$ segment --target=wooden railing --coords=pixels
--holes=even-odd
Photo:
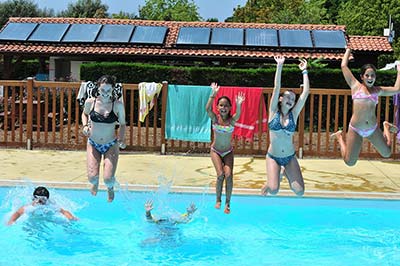
[[[82,108],[75,99],[81,83],[76,82],[52,82],[36,81],[30,78],[25,81],[12,81],[4,80],[0,81],[0,85],[3,89],[3,98],[0,105],[0,147],[25,147],[29,149],[44,148],[72,150],[85,150],[87,139],[81,134],[80,119]],[[349,89],[311,89],[311,93],[299,118],[297,131],[294,140],[299,157],[340,157],[337,141],[329,139],[330,134],[340,129],[346,131],[351,114],[352,103]],[[139,96],[137,84],[123,84],[127,126],[126,138],[127,146],[126,151],[144,151],[176,153],[205,153],[209,151],[210,143],[191,142],[165,139],[165,120],[168,83],[163,83],[161,95],[143,123],[139,121]],[[254,136],[253,141],[240,140],[234,139],[235,154],[258,155],[265,155],[269,142],[268,132],[258,131]],[[393,122],[394,108],[390,97],[380,97],[377,114],[379,125],[385,120]],[[364,141],[364,145],[360,157],[365,158],[382,158],[368,141]],[[399,158],[399,145],[393,136],[392,158]],[[267,107],[271,96],[272,88],[263,88],[264,100]],[[301,92],[300,88],[293,88],[297,95]],[[262,121],[261,112],[258,120]],[[263,107],[260,101],[259,109]]]

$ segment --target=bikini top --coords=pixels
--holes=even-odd
[[[212,125],[212,129],[216,132],[220,134],[229,134],[233,133],[234,129],[234,127],[231,123],[231,121],[229,121],[229,125],[222,125],[218,124],[218,119],[216,123],[215,121]]]
[[[353,100],[358,99],[368,99],[375,103],[376,104],[378,104],[378,93],[376,92],[368,94],[367,94],[361,90],[361,86],[352,96],[352,98]]]
[[[296,127],[296,123],[294,120],[292,112],[289,112],[289,122],[287,126],[282,126],[280,119],[281,115],[280,111],[278,110],[275,114],[273,118],[268,124],[269,129],[272,131],[277,131],[282,130],[286,132],[295,132]]]
[[[114,105],[114,101],[112,104],[112,108],[111,111],[107,117],[106,117],[103,115],[94,110],[96,101],[95,99],[93,106],[93,107],[89,114],[91,121],[99,123],[105,123],[110,124],[118,121],[118,116],[114,113],[113,109]]]

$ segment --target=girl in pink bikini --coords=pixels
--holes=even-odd
[[[332,137],[336,137],[339,143],[341,151],[341,155],[347,165],[352,166],[356,164],[362,147],[363,138],[367,138],[374,146],[381,155],[386,158],[391,156],[391,133],[397,133],[397,127],[386,121],[383,122],[383,133],[378,125],[375,111],[379,96],[391,96],[400,92],[400,66],[397,64],[397,78],[394,87],[384,87],[374,86],[376,78],[376,68],[371,64],[364,65],[361,69],[361,83],[354,77],[348,66],[351,49],[347,48],[341,63],[341,68],[345,79],[351,90],[353,102],[353,114],[351,118],[345,141],[341,130],[331,135]]]
[[[230,202],[233,186],[233,176],[232,178],[234,160],[233,149],[231,142],[231,140],[234,129],[235,122],[239,119],[241,111],[241,106],[245,98],[244,93],[239,93],[236,98],[236,113],[232,116],[230,112],[232,105],[230,99],[225,96],[220,97],[217,102],[217,107],[220,114],[215,114],[212,109],[212,105],[215,97],[218,93],[219,87],[216,83],[211,83],[212,92],[206,106],[206,110],[212,121],[212,128],[214,132],[214,139],[211,145],[211,149],[210,153],[212,161],[216,170],[217,175],[216,186],[216,203],[215,208],[220,209],[221,207],[221,198],[224,179],[225,181],[225,191],[226,197],[224,213],[229,214],[230,212]]]

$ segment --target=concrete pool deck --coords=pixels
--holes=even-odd
[[[313,159],[307,158],[299,160],[305,181],[306,191],[304,196],[309,197],[371,198],[394,199],[400,199],[400,162],[391,160],[361,160],[353,167],[347,167],[341,159]],[[135,153],[121,153],[116,175],[120,186],[135,190],[146,190],[156,188],[160,183],[160,177],[173,182],[173,191],[203,192],[214,193],[215,177],[215,170],[208,155],[167,155]],[[80,151],[30,150],[0,149],[0,159],[1,163],[0,180],[0,186],[12,186],[26,184],[30,182],[60,188],[89,188],[86,175],[86,152]],[[265,182],[266,176],[265,158],[246,156],[236,156],[234,171],[234,194],[260,194],[260,189]],[[293,196],[285,178],[282,182],[279,196]],[[100,189],[104,189],[101,179]]]

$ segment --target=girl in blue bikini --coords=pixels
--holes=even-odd
[[[241,106],[245,98],[244,93],[239,93],[236,98],[236,113],[232,116],[230,113],[232,105],[230,99],[225,96],[220,97],[217,102],[217,107],[220,114],[215,114],[212,109],[212,105],[215,97],[218,93],[219,87],[216,83],[211,83],[212,92],[206,106],[206,110],[212,121],[212,128],[214,132],[214,139],[211,145],[210,155],[217,174],[216,187],[216,201],[215,208],[220,209],[221,207],[221,198],[224,180],[225,180],[225,194],[226,198],[225,203],[225,208],[224,212],[229,215],[230,211],[230,202],[233,186],[233,176],[232,178],[234,160],[233,149],[231,142],[232,134],[234,130],[235,122],[239,119],[241,111]]]
[[[353,102],[353,111],[345,141],[341,130],[331,135],[332,137],[336,137],[339,143],[341,151],[341,155],[347,165],[352,166],[356,164],[362,147],[363,138],[367,138],[374,146],[381,155],[386,158],[391,156],[391,133],[397,133],[397,127],[386,121],[383,122],[383,133],[377,123],[375,112],[379,96],[390,96],[400,92],[400,65],[397,65],[397,78],[394,87],[384,87],[374,86],[376,78],[376,70],[374,66],[370,64],[364,65],[361,69],[361,83],[354,77],[348,66],[351,49],[347,48],[341,63],[341,68],[345,79],[351,90]]]
[[[285,91],[280,96],[281,80],[281,74],[283,65],[285,58],[281,56],[274,56],[277,63],[277,68],[275,76],[275,83],[269,107],[269,122],[268,122],[270,138],[270,143],[266,157],[267,174],[268,174],[267,182],[262,188],[261,195],[273,194],[277,194],[279,190],[281,171],[283,169],[292,189],[298,196],[302,196],[304,192],[304,183],[303,178],[299,164],[295,154],[295,148],[293,142],[293,137],[296,127],[296,122],[309,94],[309,81],[307,69],[307,61],[303,59],[300,62],[299,67],[303,75],[303,90],[297,102],[295,100],[296,96],[294,92],[290,91]]]
[[[88,137],[87,150],[87,169],[89,182],[92,184],[91,191],[92,195],[96,195],[98,190],[99,180],[99,170],[102,157],[104,158],[104,182],[107,188],[109,202],[113,201],[114,197],[114,191],[115,175],[119,154],[119,148],[125,148],[125,131],[126,127],[124,106],[121,101],[114,99],[113,90],[115,86],[115,82],[113,77],[106,75],[100,78],[96,84],[97,88],[94,93],[94,97],[88,98],[85,102],[81,118],[83,125],[83,134]],[[115,128],[117,123],[119,123],[119,129],[118,136],[115,135]]]

